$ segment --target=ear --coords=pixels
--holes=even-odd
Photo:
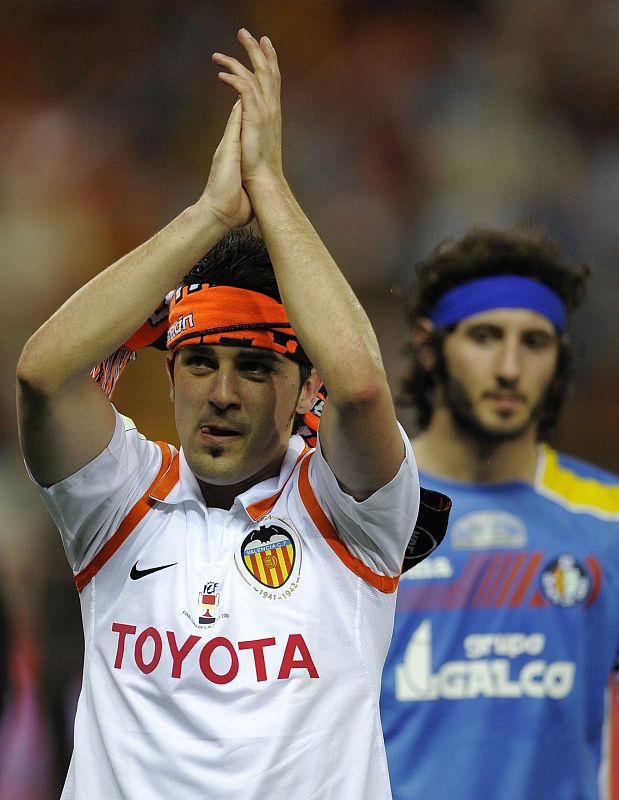
[[[313,407],[317,393],[321,386],[322,382],[316,370],[313,367],[310,374],[301,388],[295,412],[302,415],[306,413]]]
[[[174,402],[174,354],[169,353],[166,358],[166,370],[168,379],[169,389],[169,395],[173,404]]]
[[[423,317],[414,322],[411,332],[411,343],[419,364],[425,371],[430,372],[436,367],[436,354],[434,349],[429,343],[429,338],[434,329],[434,324],[428,319]]]

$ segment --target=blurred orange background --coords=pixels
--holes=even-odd
[[[619,328],[619,7],[615,0],[314,0],[277,1],[145,0],[32,0],[28,3],[0,2],[3,68],[0,74],[0,270],[5,338],[0,353],[6,382],[0,386],[0,571],[11,639],[9,676],[0,731],[0,800],[57,799],[71,749],[71,722],[81,670],[82,638],[78,603],[59,539],[27,477],[18,448],[15,419],[15,365],[26,338],[83,282],[153,233],[199,196],[233,99],[217,79],[210,55],[216,50],[241,55],[235,33],[240,26],[271,37],[278,51],[283,78],[285,164],[292,187],[367,309],[377,331],[392,388],[397,396],[407,333],[401,308],[414,264],[443,238],[459,235],[476,223],[504,227],[531,220],[562,245],[570,258],[591,262],[594,274],[589,296],[573,327],[578,353],[574,385],[556,440],[557,446],[619,472],[619,433],[617,347]],[[114,398],[146,435],[176,442],[161,353],[148,352],[129,367]],[[411,412],[401,409],[401,420],[413,432]]]

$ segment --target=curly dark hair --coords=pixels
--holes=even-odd
[[[281,298],[272,263],[265,242],[246,228],[237,228],[230,231],[204,256],[199,260],[183,279],[182,284],[187,285],[204,283],[242,288],[264,294],[281,303]],[[300,387],[304,384],[311,372],[312,366],[308,361],[296,361],[300,369]],[[305,423],[302,415],[296,414],[293,426],[294,433]]]
[[[573,264],[566,261],[559,245],[547,239],[537,229],[517,227],[509,231],[475,228],[458,241],[448,240],[438,245],[429,258],[416,266],[414,283],[407,304],[407,316],[411,325],[420,318],[428,317],[436,303],[446,292],[463,283],[490,275],[516,275],[537,280],[556,292],[565,304],[568,320],[583,300],[591,270],[588,264]],[[433,413],[432,390],[439,383],[445,380],[446,369],[442,352],[442,341],[453,327],[433,330],[428,342],[437,356],[437,367],[429,372],[419,364],[414,347],[410,346],[410,368],[403,378],[401,403],[415,407],[419,429],[427,429]],[[560,341],[559,354],[555,376],[549,389],[539,422],[538,436],[543,439],[555,426],[571,372],[573,353],[567,335],[562,335]]]

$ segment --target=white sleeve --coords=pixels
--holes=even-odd
[[[67,557],[75,575],[83,569],[116,530],[130,509],[145,492],[155,477],[161,464],[161,452],[157,444],[146,439],[139,433],[131,420],[122,416],[115,409],[116,423],[112,438],[106,449],[88,464],[70,476],[51,486],[45,487],[35,483],[46,507],[60,532]]]
[[[396,476],[368,498],[359,502],[342,490],[321,451],[319,435],[315,453],[310,462],[309,480],[318,501],[330,518],[347,549],[375,572],[390,576],[400,575],[405,550],[413,532],[419,507],[420,487],[416,463],[410,442],[403,428],[398,425],[405,445],[405,457]]]

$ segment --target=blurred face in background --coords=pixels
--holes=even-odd
[[[556,371],[559,349],[559,338],[553,325],[545,316],[527,309],[491,309],[471,316],[459,322],[453,331],[447,334],[443,342],[443,380],[438,389],[438,406],[448,411],[457,428],[477,439],[493,442],[512,440],[537,430],[537,424]]]

